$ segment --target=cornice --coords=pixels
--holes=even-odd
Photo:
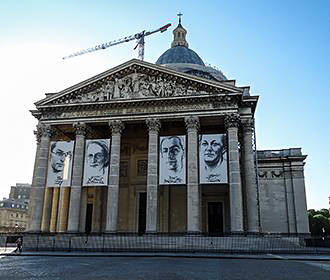
[[[216,108],[227,107],[237,107],[241,97],[239,94],[226,94],[224,95],[212,95],[190,96],[177,97],[159,98],[152,98],[136,99],[132,100],[128,99],[124,100],[115,100],[104,102],[76,103],[78,104],[61,104],[44,106],[40,106],[35,110],[31,110],[31,113],[36,116],[36,115],[40,115],[44,112],[49,111],[66,111],[95,109],[118,108],[138,107],[139,106],[148,107],[158,105],[167,105],[190,104],[209,103],[213,103]]]
[[[93,116],[97,117],[106,116],[120,116],[146,114],[144,115],[159,113],[161,114],[175,111],[184,112],[189,112],[194,113],[207,111],[209,112],[223,110],[237,110],[239,101],[241,99],[241,95],[237,94],[232,94],[230,95],[217,95],[191,96],[164,98],[137,99],[133,101],[131,100],[120,100],[103,103],[75,104],[71,104],[47,106],[41,107],[37,110],[31,111],[33,115],[44,121],[58,119],[65,119],[65,116],[83,116]]]

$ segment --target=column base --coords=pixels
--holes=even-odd
[[[233,236],[244,236],[247,234],[243,231],[231,231],[230,235]]]
[[[71,234],[79,234],[81,233],[77,230],[69,230],[71,231],[66,231],[66,233]]]
[[[41,234],[42,233],[41,230],[31,230],[27,231],[23,232],[23,233],[32,234]]]
[[[105,234],[115,234],[120,233],[118,231],[114,230],[109,230],[107,231],[102,232]]]
[[[202,235],[201,231],[188,231],[187,230],[186,235],[191,236],[198,236]]]
[[[154,231],[147,231],[146,230],[145,235],[155,235],[159,233],[160,232]]]
[[[249,231],[251,232],[246,232],[246,235],[249,236],[262,236],[263,234],[261,232],[257,231]]]

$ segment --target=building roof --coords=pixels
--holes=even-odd
[[[183,46],[174,46],[176,47],[172,47],[166,51],[160,56],[156,62],[156,64],[163,65],[161,64],[178,63],[184,63],[195,64],[205,66],[204,62],[202,60],[198,55],[197,53],[187,47]]]
[[[228,80],[225,76],[221,71],[205,65],[203,61],[196,52],[189,48],[189,44],[186,40],[186,36],[187,32],[183,27],[180,20],[179,24],[173,32],[173,36],[174,36],[171,48],[167,50],[160,56],[156,62],[156,64],[165,66],[177,71],[186,73],[205,78],[212,80],[221,81]]]

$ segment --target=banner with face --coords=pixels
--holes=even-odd
[[[110,143],[110,139],[95,139],[86,141],[85,154],[83,185],[86,186],[96,186],[98,185],[103,186],[108,184],[108,174],[110,157],[109,150]]]
[[[186,184],[186,165],[185,142],[185,136],[167,136],[165,137],[160,137],[160,156],[159,154],[160,162],[160,169],[159,184]]]
[[[200,158],[199,156],[200,182],[202,184],[211,184],[228,183],[227,168],[227,147],[226,134],[204,134],[199,136],[199,144]]]
[[[47,187],[58,187],[62,186],[66,187],[71,185],[71,179],[73,156],[73,151],[74,141],[52,141],[50,144],[50,149],[48,165],[47,182]]]

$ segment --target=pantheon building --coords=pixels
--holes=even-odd
[[[36,108],[30,112],[38,121],[36,133],[37,144],[32,187],[30,232],[61,233],[102,233],[129,232],[142,234],[147,233],[166,233],[253,234],[262,233],[309,234],[307,214],[304,175],[305,156],[299,148],[276,150],[256,150],[254,127],[255,112],[259,97],[251,94],[249,88],[237,86],[235,80],[228,80],[222,72],[206,65],[196,52],[190,49],[186,37],[187,32],[180,23],[173,32],[174,37],[170,48],[154,63],[133,59],[61,91],[56,93],[47,93],[45,98],[35,103]]]

